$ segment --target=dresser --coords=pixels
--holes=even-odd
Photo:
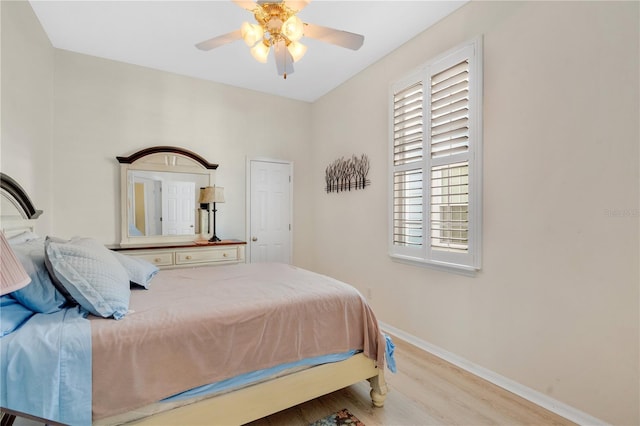
[[[196,244],[195,242],[162,244],[154,244],[119,246],[109,246],[110,249],[124,254],[141,258],[153,263],[161,269],[169,269],[230,264],[245,262],[245,250],[246,242],[238,240],[223,240],[214,243],[202,244]]]

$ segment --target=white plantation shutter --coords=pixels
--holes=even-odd
[[[467,60],[430,77],[431,79],[431,157],[435,158],[468,151],[469,145],[469,65]]]
[[[424,207],[423,202],[423,178],[421,169],[413,169],[413,170],[394,172],[394,210],[393,215],[394,219],[393,234],[394,244],[401,246],[406,246],[419,247],[423,245],[423,232],[424,227],[423,222]]]
[[[443,253],[453,253],[464,254],[468,253],[468,225],[469,183],[468,179],[469,127],[469,63],[466,58],[455,60],[443,70],[432,73],[430,77],[430,111],[431,115],[430,130],[430,170],[431,174],[430,195],[430,246],[433,258],[449,259],[453,256]]]
[[[394,95],[394,166],[402,165],[421,161],[423,154],[423,90],[421,81],[401,90]]]
[[[393,162],[394,166],[393,189],[393,243],[398,246],[409,247],[419,247],[423,246],[424,215],[422,166],[424,144],[423,139],[423,86],[421,82],[416,82],[394,93],[393,106]]]
[[[391,231],[390,252],[392,256],[406,260],[474,271],[480,267],[481,181],[481,40],[477,39],[428,64],[422,69],[392,86],[392,154]]]
[[[468,215],[468,199],[468,162],[432,167],[431,171],[430,214],[430,242],[432,250],[436,250],[463,253],[468,252],[468,228],[469,224]]]

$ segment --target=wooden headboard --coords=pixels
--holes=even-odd
[[[0,171],[0,226],[5,235],[9,236],[14,235],[27,230],[33,231],[35,221],[44,211],[36,209],[28,195],[20,185],[12,178]]]

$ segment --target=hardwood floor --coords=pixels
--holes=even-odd
[[[299,426],[306,425],[343,408],[347,408],[368,426],[474,425],[572,425],[573,423],[438,358],[394,337],[396,360],[399,372],[395,374],[385,372],[390,390],[384,408],[374,408],[371,403],[368,383],[363,382],[248,424],[252,426]]]

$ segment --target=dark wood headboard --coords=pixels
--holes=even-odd
[[[21,186],[12,178],[4,173],[0,172],[0,188],[13,203],[16,207],[21,209],[22,216],[26,219],[37,219],[44,211],[36,209],[30,198]]]

